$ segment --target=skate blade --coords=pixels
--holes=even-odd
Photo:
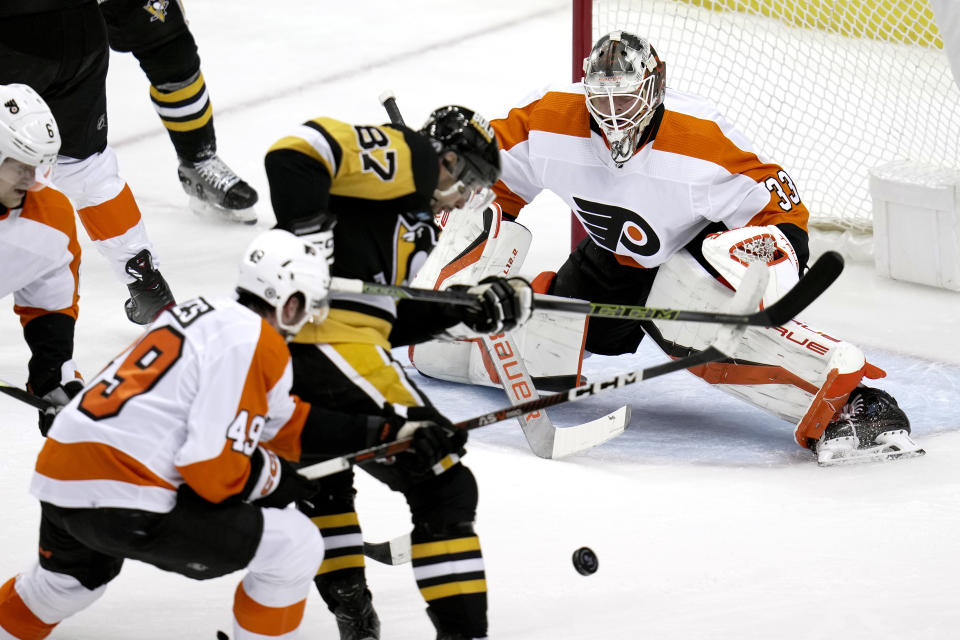
[[[851,455],[843,455],[823,460],[818,460],[818,465],[822,467],[836,466],[889,461],[923,456],[926,453],[924,449],[919,448],[908,450],[891,450],[870,452],[869,450],[854,450]]]
[[[250,207],[245,209],[227,209],[191,196],[189,196],[189,207],[195,214],[203,216],[210,216],[231,222],[252,225],[257,222],[257,215],[254,207]]]

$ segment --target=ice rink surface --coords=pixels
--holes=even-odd
[[[516,424],[504,423],[472,432],[466,463],[478,477],[481,495],[477,526],[483,545],[490,601],[490,638],[536,640],[615,638],[693,639],[955,638],[960,627],[960,337],[960,294],[881,279],[868,264],[849,264],[841,279],[802,317],[810,325],[858,344],[889,376],[878,384],[898,398],[928,456],[894,463],[822,469],[793,441],[792,426],[724,395],[682,372],[549,412],[559,426],[586,421],[631,402],[634,418],[626,434],[590,452],[557,462],[532,456]],[[176,158],[147,98],[147,84],[132,56],[114,55],[108,84],[110,135],[159,253],[161,268],[178,299],[230,292],[239,253],[252,236],[274,224],[261,160],[267,148],[294,125],[321,114],[360,124],[387,121],[376,97],[393,88],[409,125],[417,125],[435,106],[459,102],[493,118],[539,86],[570,78],[569,6],[560,0],[490,1],[470,4],[435,1],[341,3],[191,0],[187,7],[214,106],[220,154],[261,193],[257,227],[234,226],[191,213],[176,178]],[[59,626],[50,638],[89,640],[212,639],[217,628],[228,630],[236,574],[201,584],[130,561],[99,603]],[[0,581],[25,568],[35,555],[38,505],[25,491],[40,442],[32,409],[0,397],[4,446],[1,458]],[[80,230],[84,251],[76,358],[89,378],[139,334],[121,310],[126,293]],[[433,638],[410,568],[369,563],[368,576],[386,640]],[[559,266],[568,248],[568,213],[556,199],[544,197],[520,218],[535,234],[524,275]],[[401,498],[360,472],[358,508],[367,540],[383,540],[407,531],[410,517]],[[507,404],[502,392],[419,379],[428,395],[453,418],[465,418]],[[9,300],[0,320],[0,378],[23,385],[28,354]],[[634,356],[588,358],[584,373],[597,380],[659,362],[664,356],[646,343]],[[308,603],[302,638],[337,638],[334,620],[314,592]],[[583,578],[571,566],[572,551],[585,544],[598,552],[600,569]]]

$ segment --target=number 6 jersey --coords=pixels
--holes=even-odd
[[[788,174],[778,165],[760,159],[749,141],[726,121],[707,100],[667,89],[665,101],[643,135],[642,146],[629,161],[619,166],[612,159],[601,132],[586,109],[583,85],[579,84],[546,91],[523,106],[509,110],[507,117],[491,121],[501,146],[502,175],[494,190],[504,213],[514,216],[544,188],[560,196],[577,215],[593,242],[614,254],[622,265],[655,268],[697,236],[710,222],[722,222],[729,228],[789,224],[798,228],[787,234],[792,242],[806,242],[808,212]],[[805,254],[805,247],[794,247]]]
[[[149,330],[101,372],[58,415],[39,455],[30,491],[40,500],[67,508],[120,507],[167,513],[174,506],[177,487],[185,481],[205,499],[216,503],[240,492],[249,475],[249,456],[261,442],[271,442],[271,448],[288,458],[299,459],[299,436],[311,407],[288,394],[293,380],[289,351],[282,337],[259,316],[232,300],[195,298],[162,314]]]

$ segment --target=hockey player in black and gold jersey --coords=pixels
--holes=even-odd
[[[434,111],[420,132],[401,125],[353,125],[322,116],[304,123],[272,146],[264,160],[278,226],[306,236],[331,253],[332,275],[391,284],[407,284],[432,249],[439,233],[433,217],[461,206],[476,192],[489,187],[498,179],[500,169],[498,144],[488,123],[469,109],[452,105]],[[494,333],[520,325],[531,315],[532,293],[528,283],[518,278],[488,280],[468,290],[478,297],[475,307],[455,307],[376,296],[331,293],[330,313],[323,325],[305,327],[291,343],[295,393],[311,403],[342,411],[444,420],[391,357],[390,347],[416,343],[435,336],[460,323],[477,332]],[[478,493],[474,476],[459,460],[466,434],[451,432],[451,438],[436,444],[452,454],[429,470],[401,464],[370,464],[363,468],[406,497],[411,510],[415,577],[439,637],[449,639],[486,637],[486,587],[480,544],[473,528]],[[361,531],[355,509],[352,470],[327,478],[320,494],[298,506],[314,520],[324,536],[328,553],[315,581],[324,600],[337,617],[342,639],[379,638],[379,624],[365,581]]]

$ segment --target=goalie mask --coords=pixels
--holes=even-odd
[[[650,123],[656,111],[663,101],[665,92],[665,66],[647,40],[626,32],[615,31],[600,38],[584,62],[584,86],[588,111],[602,130],[609,144],[613,162],[623,163],[630,159],[635,151],[641,133]]]
[[[0,163],[10,158],[36,168],[36,183],[31,188],[36,189],[49,182],[49,177],[56,162],[61,143],[61,139],[56,122],[48,106],[35,90],[24,84],[0,85]]]
[[[473,193],[490,187],[499,179],[500,171],[499,147],[492,128],[482,116],[465,107],[450,105],[438,109],[432,112],[419,132],[431,138],[445,168],[454,178],[454,184],[445,190],[436,189],[434,193],[434,201],[449,200],[453,197],[468,197]],[[456,160],[452,164],[446,157],[448,152],[456,153]]]
[[[330,274],[326,260],[312,245],[284,230],[274,229],[257,236],[246,249],[240,265],[236,291],[249,293],[264,301],[274,308],[276,323],[282,333],[293,336],[309,321],[319,323],[324,320],[329,309]],[[284,319],[284,306],[294,295],[300,298],[299,312],[292,318]]]

